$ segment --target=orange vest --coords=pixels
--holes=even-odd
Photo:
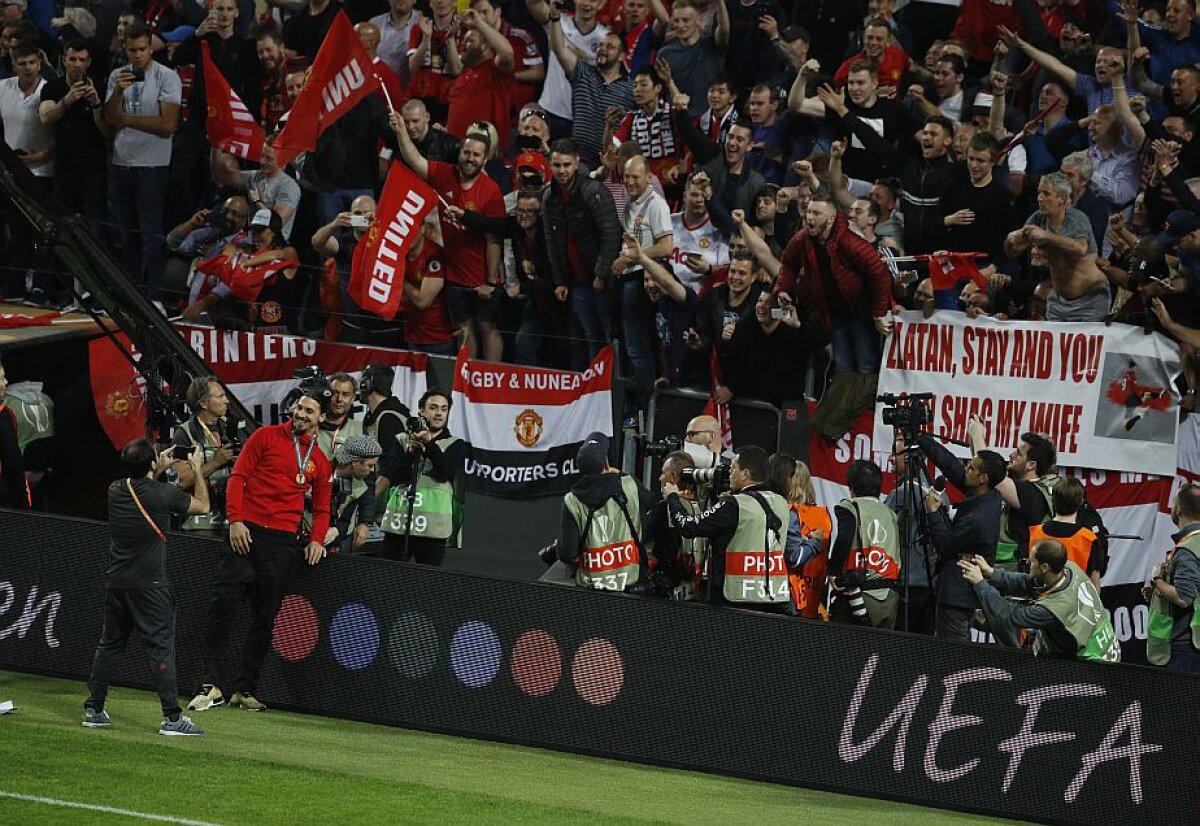
[[[1067,552],[1068,560],[1074,563],[1082,570],[1086,572],[1092,547],[1097,538],[1096,534],[1090,529],[1082,526],[1078,526],[1076,532],[1068,537],[1051,536],[1044,531],[1044,524],[1031,526],[1029,532],[1029,547],[1031,551],[1034,545],[1040,540],[1051,539],[1061,542]]]
[[[816,530],[822,531],[824,536],[821,551],[798,570],[790,570],[788,575],[792,602],[800,615],[809,618],[817,618],[820,604],[826,588],[827,568],[831,542],[832,522],[829,510],[821,506],[792,503],[790,507],[796,513],[800,523],[802,536],[807,536]]]

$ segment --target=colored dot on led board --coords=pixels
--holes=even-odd
[[[413,680],[427,676],[438,663],[440,651],[440,642],[436,628],[430,618],[420,612],[407,612],[398,616],[389,627],[387,648],[389,660],[393,669],[403,676]]]
[[[345,668],[352,671],[362,670],[373,662],[378,652],[380,640],[379,624],[374,615],[366,606],[358,603],[348,603],[339,608],[330,623],[330,643],[336,661]]]
[[[299,595],[287,594],[277,615],[271,644],[281,658],[289,662],[298,662],[307,658],[313,651],[319,638],[319,626],[317,614],[310,601]]]
[[[608,639],[592,638],[581,644],[573,659],[571,670],[573,683],[580,698],[589,704],[600,706],[610,704],[622,690],[624,676],[624,665],[620,653]]]
[[[539,697],[551,693],[558,684],[562,673],[562,655],[559,645],[552,635],[541,629],[528,629],[517,638],[512,650],[511,671],[514,684],[525,694],[532,697]]]
[[[451,669],[456,678],[465,685],[472,688],[478,688],[488,685],[495,677],[499,670],[502,655],[500,641],[492,627],[482,621],[472,620],[461,625],[455,632],[452,638],[450,648],[450,661]]]

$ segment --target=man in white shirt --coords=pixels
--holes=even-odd
[[[674,245],[670,256],[674,274],[682,284],[699,294],[715,269],[728,265],[729,259],[728,243],[724,235],[711,221],[707,199],[712,197],[712,185],[706,173],[698,172],[689,179],[684,194],[684,207],[682,211],[671,216]]]
[[[409,69],[407,56],[412,29],[421,18],[421,13],[414,10],[414,0],[389,0],[390,12],[371,18],[369,22],[379,28],[380,40],[377,50],[377,57],[396,73],[407,86],[409,78]]]
[[[114,136],[109,180],[111,200],[117,210],[112,220],[120,226],[123,263],[128,273],[146,286],[150,300],[159,300],[166,258],[162,219],[165,207],[172,149],[172,137],[177,129],[182,90],[179,76],[172,70],[152,60],[150,33],[142,24],[133,24],[124,29],[124,46],[128,64],[117,66],[109,76],[103,121]]]
[[[642,268],[627,248],[613,262],[612,272],[622,280],[621,289],[622,322],[628,355],[633,366],[634,401],[638,410],[646,410],[656,374],[654,343],[656,335],[654,324],[654,307],[644,289]],[[635,241],[640,250],[648,257],[661,260],[669,257],[674,246],[670,211],[665,199],[649,186],[649,164],[643,156],[637,155],[627,161],[624,172],[624,181],[629,200],[624,217],[624,234]]]

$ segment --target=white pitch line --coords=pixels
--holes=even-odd
[[[0,791],[0,798],[6,798],[55,806],[114,814],[145,820],[171,823],[183,826],[216,826],[208,822],[142,812],[100,805],[83,803],[52,798]]]

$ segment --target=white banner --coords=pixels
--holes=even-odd
[[[223,331],[194,325],[176,324],[175,328],[244,406],[263,424],[274,424],[280,422],[279,407],[286,394],[299,383],[292,375],[297,368],[317,366],[327,375],[336,372],[346,372],[359,379],[364,365],[381,362],[394,368],[395,374],[392,390],[394,396],[415,411],[420,397],[427,389],[426,376],[428,357],[422,353],[348,345],[294,336]],[[355,403],[351,417],[361,419],[365,406]]]
[[[586,436],[595,430],[612,435],[612,350],[606,346],[583,374],[469,360],[462,351],[455,365],[450,431],[473,446],[465,469],[474,491],[509,498],[564,494],[576,479],[575,454]]]
[[[1172,382],[1179,369],[1178,345],[1164,336],[1126,325],[999,321],[991,318],[969,319],[959,312],[939,312],[926,320],[918,311],[899,314],[892,334],[886,339],[879,394],[932,393],[932,432],[944,438],[965,441],[968,417],[978,414],[987,428],[986,445],[1006,456],[1018,446],[1020,434],[1031,431],[1046,435],[1057,447],[1059,465],[1109,469],[1172,476],[1176,469],[1177,396]],[[876,410],[874,442],[885,445],[891,437],[891,428],[883,425],[880,403]],[[969,449],[948,445],[958,456],[969,457]]]

